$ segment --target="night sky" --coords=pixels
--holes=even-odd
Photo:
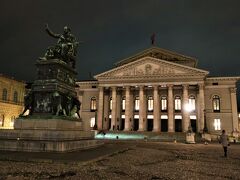
[[[114,63],[150,47],[150,36],[154,31],[156,34],[156,46],[177,52],[181,54],[194,57],[198,59],[198,68],[210,71],[210,76],[236,76],[240,75],[239,71],[240,63],[240,0],[194,0],[121,0],[87,0],[63,1],[57,0],[53,1],[47,0],[1,0],[0,7],[0,73],[12,76],[19,80],[23,80],[29,82],[34,80],[36,70],[34,65],[38,57],[43,56],[47,47],[55,44],[57,40],[47,35],[44,29],[44,24],[48,23],[50,28],[57,33],[62,33],[64,25],[68,25],[72,29],[72,33],[81,41],[85,42],[79,46],[79,53],[77,57],[77,68],[79,80],[89,79],[89,74],[94,75],[103,72],[112,68]]]

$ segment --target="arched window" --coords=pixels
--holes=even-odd
[[[148,111],[153,111],[153,105],[154,101],[153,103],[153,97],[152,96],[148,96]]]
[[[195,111],[196,109],[196,104],[195,97],[194,96],[190,96],[189,99],[188,103],[189,107],[190,112],[191,111]]]
[[[18,95],[17,91],[14,91],[13,100],[16,104],[18,101]]]
[[[139,96],[136,96],[135,99],[135,111],[139,111]]]
[[[109,110],[112,111],[112,104],[113,106],[112,101],[112,96],[109,101]]]
[[[212,103],[213,101],[213,111],[216,112],[220,112],[220,97],[218,95],[214,95],[213,98]]]
[[[166,112],[167,110],[167,98],[168,97],[165,96],[161,97],[161,110],[162,112]]]
[[[5,100],[6,102],[7,98],[7,89],[5,87],[3,90],[2,96],[2,100]]]
[[[126,105],[126,99],[124,95],[122,98],[122,111],[125,111]]]
[[[96,97],[92,97],[91,99],[90,106],[90,110],[92,111],[96,111],[97,107],[96,102]]]
[[[175,99],[175,111],[181,111],[181,100],[180,96],[176,96]]]

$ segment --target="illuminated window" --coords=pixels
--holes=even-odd
[[[122,111],[125,111],[126,104],[126,100],[125,97],[122,97]]]
[[[91,99],[90,106],[91,111],[96,111],[97,107],[96,102],[96,97],[92,97]]]
[[[175,111],[181,111],[181,98],[178,96],[176,96],[175,99]]]
[[[215,130],[221,130],[221,123],[220,119],[214,119],[214,126]]]
[[[161,99],[161,111],[167,111],[167,97],[165,96],[164,95]]]
[[[150,96],[148,98],[148,111],[153,111],[153,105],[154,101],[153,103],[153,98],[154,97]]]
[[[111,112],[112,110],[112,98],[110,98],[109,103],[109,108]]]
[[[16,104],[18,101],[18,93],[15,91],[14,93],[13,100]]]
[[[194,96],[190,96],[189,99],[188,103],[190,110],[191,111],[195,111],[196,110],[196,106],[195,103],[196,105],[195,98]]]
[[[139,111],[139,96],[136,96],[135,99],[135,111]]]
[[[4,88],[3,91],[2,96],[2,100],[5,100],[6,102],[7,98],[7,89]]]
[[[1,115],[0,118],[0,126],[3,127],[4,125],[4,115]]]
[[[214,95],[213,98],[213,111],[216,112],[220,112],[220,97],[216,95]]]
[[[92,129],[95,125],[95,117],[94,117],[90,119],[90,127],[92,127]]]

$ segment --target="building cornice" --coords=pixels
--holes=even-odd
[[[233,76],[231,77],[206,77],[206,81],[220,81],[218,80],[227,81],[231,80],[235,81],[239,81],[240,80],[240,76]]]

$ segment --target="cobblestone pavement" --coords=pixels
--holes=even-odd
[[[199,144],[164,143],[154,142],[134,142],[136,141],[126,142],[115,141],[113,142],[107,142],[101,151],[112,148],[116,150],[107,154],[101,154],[93,159],[91,158],[87,158],[87,154],[82,153],[86,157],[84,161],[79,161],[72,156],[69,156],[69,161],[59,161],[56,157],[52,160],[47,153],[45,159],[51,159],[51,161],[39,162],[41,161],[29,162],[21,162],[20,159],[15,157],[15,160],[8,161],[1,158],[0,165],[0,175],[1,179],[81,179],[85,180],[98,179],[183,179],[240,179],[240,144],[232,144],[229,148],[229,156],[226,158],[223,157],[223,150],[220,144],[207,144],[209,145]],[[68,155],[66,154],[62,154],[57,157],[60,158]],[[74,154],[75,157],[77,153],[81,157],[81,151]],[[28,153],[22,153],[22,156],[28,156]],[[119,150],[115,147],[121,147]],[[89,153],[95,153],[93,151]]]

